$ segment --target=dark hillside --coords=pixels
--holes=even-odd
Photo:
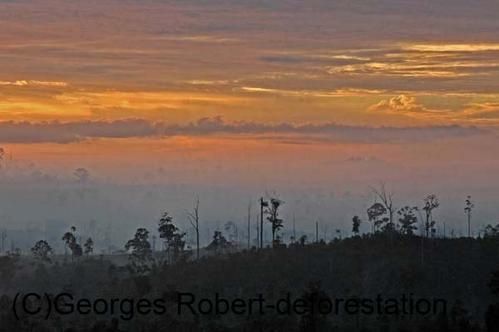
[[[0,331],[63,331],[70,325],[74,331],[113,331],[113,323],[122,331],[255,331],[305,331],[310,330],[363,331],[417,331],[421,329],[438,331],[444,328],[450,331],[485,331],[485,314],[489,305],[497,301],[489,286],[493,272],[499,270],[499,243],[494,239],[425,239],[423,243],[419,237],[388,237],[380,235],[373,237],[355,237],[327,244],[293,245],[281,248],[247,251],[203,257],[198,261],[190,260],[164,266],[154,266],[149,274],[131,274],[126,267],[117,267],[106,260],[95,257],[83,258],[72,263],[41,264],[21,258],[2,258],[2,271],[10,264],[17,265],[15,275],[0,273],[3,291],[1,325]],[[195,316],[186,305],[181,315],[177,315],[179,292],[193,293],[197,301],[204,298],[214,301],[216,294],[228,300],[256,298],[260,293],[267,303],[275,303],[289,295],[291,300],[306,298],[312,294],[319,294],[330,299],[375,298],[380,295],[384,298],[401,298],[404,294],[413,299],[444,299],[447,304],[447,315],[434,315],[373,313],[357,315],[347,315],[340,303],[340,313],[327,315],[267,312],[263,315],[253,314],[202,312]],[[34,316],[18,322],[12,317],[11,302],[16,291],[26,292],[33,291],[55,295],[62,292],[71,293],[75,298],[96,299],[131,298],[164,299],[167,312],[159,314],[139,314],[136,307],[133,316],[116,314],[52,315],[46,322],[41,316]]]

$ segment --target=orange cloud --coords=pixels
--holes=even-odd
[[[16,81],[0,81],[0,86],[31,86],[52,87],[67,87],[69,84],[66,82],[54,81],[50,81],[28,80],[18,80]]]
[[[406,113],[411,112],[409,113],[416,112],[428,112],[428,109],[422,105],[417,103],[415,98],[405,95],[398,95],[400,96],[393,97],[387,100],[383,100],[376,104],[369,107],[369,111],[378,111],[399,112]]]
[[[465,117],[474,121],[498,122],[499,118],[499,102],[485,102],[481,103],[475,103],[469,104],[467,108],[464,112]]]

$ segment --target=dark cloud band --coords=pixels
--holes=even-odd
[[[42,143],[46,142],[59,143],[68,143],[95,138],[122,138],[165,137],[182,135],[193,136],[220,135],[252,135],[270,137],[274,134],[280,136],[289,135],[299,139],[320,139],[341,142],[364,143],[418,142],[446,138],[454,138],[485,133],[484,129],[474,127],[452,126],[408,127],[382,127],[348,126],[331,123],[315,124],[294,124],[290,123],[268,124],[252,122],[226,122],[220,116],[210,118],[203,118],[185,125],[177,125],[160,122],[151,122],[140,119],[133,119],[113,121],[48,122],[0,122],[0,142],[7,143]]]

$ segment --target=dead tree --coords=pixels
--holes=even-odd
[[[197,198],[192,212],[188,212],[188,217],[189,221],[194,229],[196,234],[196,256],[198,260],[200,256],[200,242],[199,221],[199,198]]]
[[[247,246],[248,250],[250,249],[251,245],[251,206],[251,199],[248,204],[247,219]]]
[[[266,214],[268,215],[267,220],[271,223],[272,227],[272,246],[275,247],[280,241],[277,235],[278,231],[283,227],[283,219],[279,218],[279,207],[285,202],[275,197],[270,199],[270,203],[268,209],[267,207]]]
[[[388,212],[388,221],[389,225],[388,228],[394,231],[395,227],[393,220],[394,215],[395,211],[395,207],[393,205],[393,193],[391,192],[387,192],[387,191],[383,182],[380,186],[379,190],[371,187],[372,192],[374,193],[376,197],[380,199],[381,203],[383,206]]]

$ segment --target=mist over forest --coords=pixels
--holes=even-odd
[[[66,169],[58,175],[31,165],[25,168],[2,169],[0,180],[0,214],[3,228],[10,234],[5,246],[28,250],[36,238],[52,239],[56,250],[62,250],[61,234],[72,225],[77,226],[82,236],[91,236],[96,239],[96,247],[104,252],[121,249],[123,244],[139,225],[150,229],[154,228],[163,211],[168,211],[178,220],[179,226],[187,232],[191,229],[187,219],[187,213],[199,196],[202,217],[201,240],[205,245],[210,241],[214,230],[222,230],[227,222],[234,222],[239,227],[239,241],[246,243],[248,211],[250,205],[251,231],[251,243],[256,241],[256,225],[259,214],[258,198],[276,194],[285,202],[282,208],[282,214],[286,228],[283,239],[288,242],[293,224],[299,233],[314,235],[316,221],[320,224],[320,232],[327,241],[340,235],[347,236],[350,232],[352,215],[366,216],[366,210],[376,199],[371,189],[383,182],[374,180],[363,183],[352,179],[353,187],[348,185],[349,179],[345,179],[336,186],[314,185],[279,184],[262,187],[252,184],[222,181],[211,184],[182,183],[173,179],[164,179],[164,171],[160,168],[147,174],[139,173],[128,182],[108,179],[85,168]],[[441,236],[445,227],[447,234],[462,235],[466,233],[466,220],[463,210],[464,199],[472,192],[477,207],[474,213],[473,232],[475,236],[482,234],[485,226],[499,221],[499,207],[487,192],[466,191],[464,184],[455,186],[460,190],[435,192],[442,203],[434,218],[438,220],[437,231]],[[410,206],[422,206],[424,197],[432,192],[415,180],[405,180],[392,185],[385,183],[394,193],[394,202],[397,207]],[[270,231],[265,229],[265,240],[270,242]],[[368,225],[361,227],[362,234],[371,230]],[[76,173],[83,169],[86,173],[83,179]],[[192,245],[193,238],[189,237],[187,242]],[[347,162],[353,163],[364,162],[355,160]]]

